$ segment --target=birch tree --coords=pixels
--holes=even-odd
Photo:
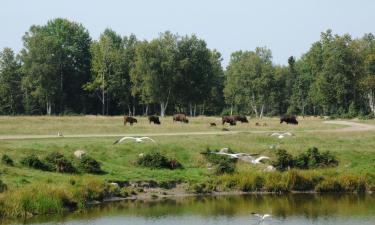
[[[136,52],[136,57],[133,69],[131,73],[132,80],[134,84],[133,93],[139,93],[139,94],[143,100],[149,103],[158,103],[160,106],[160,115],[165,116],[168,105],[173,97],[173,93],[175,81],[175,77],[177,65],[176,61],[177,49],[177,36],[172,34],[169,32],[165,32],[160,35],[158,39],[155,39],[150,42],[144,42],[137,47]]]

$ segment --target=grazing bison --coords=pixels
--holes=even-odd
[[[296,120],[296,116],[287,116],[283,115],[285,116],[281,116],[280,121],[280,123],[286,122],[288,124],[293,124],[298,125],[298,121]]]
[[[181,122],[188,123],[189,121],[186,116],[185,114],[175,114],[173,117],[173,122],[177,121]]]
[[[250,122],[248,121],[246,116],[239,115],[236,115],[232,117],[237,121],[240,121],[242,123],[246,123]]]
[[[130,123],[130,125],[133,125],[133,123],[137,123],[137,119],[133,118],[135,117],[128,116],[124,116],[124,125],[126,125],[126,123]]]
[[[236,125],[236,121],[234,117],[232,116],[223,116],[222,119],[222,124],[224,125],[225,123],[229,123],[231,126]]]
[[[161,123],[158,116],[152,115],[153,116],[149,116],[148,118],[150,125],[151,123],[152,121],[155,125],[156,124],[160,125]]]

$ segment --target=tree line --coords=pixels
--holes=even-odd
[[[16,54],[11,48],[4,48],[0,53],[0,114],[5,115],[97,114],[110,115],[127,114],[131,115],[170,114],[177,112],[192,115],[246,114],[255,116],[287,114],[353,116],[375,115],[375,36],[367,33],[361,38],[353,39],[349,34],[339,35],[333,34],[331,30],[322,33],[320,40],[312,44],[309,50],[298,59],[292,56],[288,60],[288,65],[275,65],[272,61],[272,51],[261,46],[252,51],[239,51],[232,53],[229,64],[225,70],[221,66],[222,56],[217,50],[208,48],[206,42],[194,35],[181,36],[167,31],[150,41],[140,40],[134,35],[122,36],[107,28],[96,41],[92,39],[87,29],[78,23],[59,18],[49,21],[44,25],[32,25],[23,37],[23,49]]]

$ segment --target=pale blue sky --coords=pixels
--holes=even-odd
[[[349,33],[354,37],[359,37],[366,33],[375,33],[375,0],[312,0],[308,1],[298,0],[268,0],[258,1],[232,0],[228,1],[214,0],[131,0],[101,0],[0,0],[0,48],[10,47],[18,51],[22,48],[22,36],[32,24],[45,24],[48,20],[58,17],[62,17],[82,23],[89,31],[95,40],[105,28],[110,27],[122,35],[128,35],[133,33],[140,39],[151,39],[155,37],[161,32],[168,30],[182,35],[194,33],[201,38],[205,39],[209,47],[218,49],[222,54],[226,65],[232,52],[238,50],[252,50],[258,46],[266,46],[272,50],[275,64],[286,64],[287,58],[291,55],[298,56],[307,51],[312,43],[318,40],[321,32],[329,28],[333,29],[334,33]]]

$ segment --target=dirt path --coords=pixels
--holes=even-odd
[[[0,140],[9,140],[32,139],[37,139],[60,138],[83,138],[108,137],[137,136],[148,136],[152,137],[161,136],[184,136],[207,135],[231,135],[241,133],[257,133],[259,134],[264,133],[281,132],[279,131],[273,131],[270,130],[266,131],[217,131],[195,132],[184,132],[162,133],[139,133],[109,134],[82,134],[64,135],[63,137],[59,137],[56,135],[0,135]],[[350,132],[371,131],[375,131],[375,125],[365,124],[355,122],[347,121],[326,121],[323,123],[330,124],[334,124],[348,126],[346,127],[337,129],[317,130],[293,131],[297,133],[300,132]]]
[[[356,122],[348,121],[326,121],[323,123],[329,124],[344,125],[348,127],[337,129],[336,129],[333,131],[349,132],[368,131],[375,130],[375,126],[373,125],[360,123]]]

